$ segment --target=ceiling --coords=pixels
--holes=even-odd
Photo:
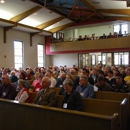
[[[108,23],[129,22],[130,20],[130,9],[128,2],[125,0],[5,0],[5,3],[0,3],[0,27],[4,27],[6,29],[14,29],[24,31],[33,34],[37,34],[47,36],[64,29],[72,27],[75,28],[79,28],[77,27],[96,25]]]

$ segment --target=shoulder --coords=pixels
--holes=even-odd
[[[51,89],[53,88],[48,88],[46,91],[49,93],[56,93],[55,90]]]

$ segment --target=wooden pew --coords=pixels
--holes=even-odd
[[[53,89],[56,93],[56,95],[59,95],[59,93],[61,89],[62,88],[50,88]]]
[[[117,101],[121,101],[125,98],[129,99],[128,100],[127,105],[128,119],[128,123],[129,127],[130,130],[130,93],[121,93],[113,92],[109,92],[95,91],[94,93],[94,97],[95,99],[110,100]]]
[[[30,103],[33,103],[35,99],[36,95],[36,93],[35,92],[31,92],[29,93],[30,97]]]
[[[119,114],[119,118],[120,130],[127,130],[127,98],[125,98],[122,102],[118,101],[103,100],[97,99],[90,99],[84,98],[82,99],[83,103],[83,112],[93,113],[95,114],[108,115],[112,115],[112,113],[116,113],[115,112]],[[63,107],[61,106],[62,102],[62,97],[63,96],[59,95],[57,97],[57,107],[59,108]]]
[[[106,100],[94,99],[90,99],[84,98],[82,99],[83,103],[83,111],[85,112],[99,114],[103,115],[107,115],[111,116],[112,114],[116,112],[117,113],[119,114],[120,130],[127,130],[127,112],[128,114],[127,109],[127,99],[123,100],[122,102],[120,101],[114,101]],[[61,95],[57,95],[57,107],[60,108],[62,107],[62,97]],[[30,93],[31,104],[32,102],[33,104],[36,94],[37,93]]]
[[[118,130],[118,114],[116,114],[116,113],[110,116],[95,114],[91,113],[74,111],[70,110],[67,110],[59,108],[47,107],[33,104],[25,103],[19,103],[12,101],[4,99],[0,99],[0,129],[3,130],[9,130],[7,129],[16,130],[53,130],[51,129],[58,130],[77,130],[81,129],[82,130],[86,129],[90,130]]]

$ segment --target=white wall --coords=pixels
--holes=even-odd
[[[78,65],[78,54],[55,54],[57,55],[52,55],[51,58],[52,64],[50,65],[55,66],[59,66],[57,67],[61,66],[68,65],[66,66],[71,67],[75,64],[76,65]]]
[[[0,28],[0,59],[1,59],[0,63],[0,67],[8,67],[10,68],[14,66],[14,48],[13,44],[14,40],[22,41],[24,44],[24,63],[23,67],[24,69],[28,66],[32,67],[32,68],[36,67],[38,63],[37,62],[37,45],[38,43],[42,44],[46,43],[45,42],[44,36],[35,35],[32,40],[33,42],[32,41],[32,46],[30,46],[30,34],[28,33],[15,30],[11,30],[7,31],[6,37],[6,41],[8,42],[4,43],[3,42],[3,28]],[[6,58],[4,57],[6,54]]]
[[[110,32],[113,33],[113,25],[107,25],[105,26],[91,27],[78,29],[79,31],[79,35],[82,35],[84,38],[84,35],[88,35],[91,36],[94,32],[96,36],[100,36],[103,35],[104,32],[107,36]]]

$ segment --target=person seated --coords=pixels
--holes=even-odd
[[[104,32],[103,35],[98,38],[101,39],[106,39],[107,38]]]
[[[111,32],[110,32],[108,36],[106,37],[109,38],[113,38],[113,36]]]
[[[121,74],[117,74],[115,77],[116,81],[116,83],[112,85],[112,91],[117,92],[129,93],[129,89],[130,89],[128,85],[127,86],[125,82],[123,82],[123,78]]]
[[[82,75],[86,75],[88,79],[88,82],[92,85],[94,85],[94,80],[91,76],[90,78],[90,71],[85,68],[84,67],[81,71]]]
[[[95,40],[96,38],[95,34],[93,33],[91,37],[91,40]]]
[[[41,74],[39,76],[39,81],[33,89],[33,92],[37,92],[36,93],[40,90],[42,89],[42,78],[45,76]]]
[[[78,39],[78,41],[82,41],[83,39],[81,35],[80,35]]]
[[[51,70],[47,70],[45,74],[45,76],[50,78],[51,82],[50,87],[51,88],[55,87],[56,83],[56,78],[55,80],[52,76],[52,71]]]
[[[87,35],[85,35],[83,39],[86,40],[87,40]]]
[[[112,90],[111,86],[107,83],[105,82],[103,77],[98,77],[97,79],[97,83],[95,85],[98,89],[98,91],[111,91]]]
[[[97,81],[98,76],[98,72],[97,68],[93,68],[92,72],[90,76],[91,77],[92,77],[94,81],[94,85]]]
[[[34,99],[34,104],[42,105],[47,106],[55,107],[56,105],[57,99],[56,92],[52,89],[48,87],[51,85],[51,81],[49,77],[43,77],[42,82],[42,89],[41,90],[37,92],[35,100]]]
[[[67,79],[71,79],[73,82],[73,90],[74,88],[74,76],[71,74],[67,74],[66,77]],[[59,95],[63,95],[64,91],[65,91],[64,86],[62,86],[59,92]]]
[[[61,73],[59,79],[58,78],[57,82],[55,86],[56,88],[63,87],[63,82],[66,78],[66,73]]]
[[[28,89],[26,87],[25,81],[21,79],[19,79],[18,82],[18,86],[17,86],[19,90],[19,91],[16,97],[15,98],[16,101],[21,102],[25,102],[29,103],[30,102],[30,98]]]
[[[74,84],[73,89],[77,89],[76,88],[79,84],[79,77],[80,76],[76,75],[76,70],[74,69],[70,69],[70,74],[72,74],[74,79],[73,78],[73,82]]]
[[[113,38],[117,38],[118,36],[117,32],[114,32],[112,39]]]
[[[80,93],[81,97],[86,98],[93,98],[94,96],[94,90],[93,85],[92,85],[88,83],[88,79],[86,75],[82,75],[80,78],[80,85],[77,86],[76,91]]]
[[[11,76],[9,78],[11,79],[11,83],[17,82],[18,80],[17,76],[15,76],[15,72],[13,71],[11,71]]]
[[[28,90],[30,87],[29,83],[28,83],[26,79],[25,81],[26,76],[24,72],[22,71],[19,75],[19,79],[23,79],[24,80],[26,85],[25,85]],[[17,85],[18,87],[18,81],[14,83],[14,85],[16,89],[17,90],[18,90]]]
[[[73,81],[71,79],[67,78],[63,83],[65,91],[63,95],[62,106],[62,108],[67,109],[81,111],[83,107],[82,101],[82,97],[80,96],[79,92],[75,91],[73,88]]]
[[[27,68],[26,73],[25,79],[27,80],[31,80],[31,73],[29,69],[28,70]]]
[[[35,81],[34,79],[31,85],[33,87],[34,87],[38,84],[37,83],[41,82],[39,80],[39,76],[40,74],[41,73],[37,72],[35,74]]]
[[[98,77],[103,77],[105,82],[109,84],[109,81],[106,77],[105,79],[105,75],[103,71],[99,71],[98,75],[100,76]]]
[[[126,70],[126,75],[124,79],[125,83],[130,87],[130,67],[126,68],[125,72]]]
[[[7,99],[14,100],[16,95],[16,90],[14,86],[10,83],[9,77],[5,74],[3,74],[2,77],[2,85],[0,87],[0,98],[1,98]]]
[[[108,76],[105,77],[109,80],[110,87],[111,86],[113,85],[111,84],[115,84],[115,78],[113,74],[113,71],[111,70],[108,71]]]

